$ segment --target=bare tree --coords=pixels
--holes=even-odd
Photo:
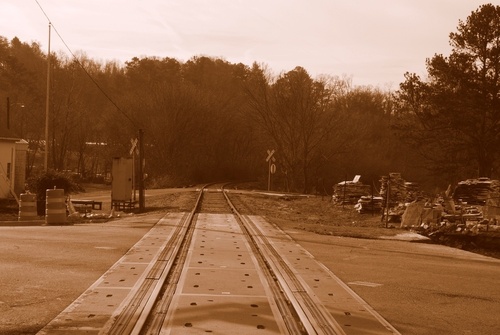
[[[287,185],[292,190],[299,190],[308,191],[311,186],[311,165],[320,148],[334,133],[339,125],[338,120],[339,116],[334,107],[335,93],[325,80],[313,80],[303,68],[297,67],[293,70],[283,74],[273,81],[268,73],[256,64],[253,65],[251,77],[248,82],[247,91],[249,98],[250,107],[255,119],[271,138],[276,146],[283,169]]]

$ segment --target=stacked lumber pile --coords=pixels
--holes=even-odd
[[[405,200],[407,202],[412,202],[418,199],[421,195],[421,191],[420,191],[418,183],[412,182],[405,182],[405,189],[406,193]]]
[[[491,199],[500,199],[500,180],[492,180],[488,178],[479,178],[477,179],[470,179],[463,181],[459,182],[453,194],[453,199],[456,201],[461,201],[471,205],[477,205],[484,206]]]
[[[383,199],[384,204],[387,203],[387,194],[389,188],[389,202],[390,206],[392,206],[405,201],[406,192],[405,189],[405,181],[401,177],[401,173],[390,173],[389,176],[382,176],[380,182],[381,184],[380,195]]]
[[[383,204],[383,198],[381,197],[363,196],[361,196],[358,201],[359,202],[355,205],[355,209],[361,214],[368,213],[380,213],[382,212]]]
[[[337,184],[333,187],[334,191],[332,199],[335,203],[344,204],[356,204],[360,198],[360,197],[370,195],[371,193],[371,189],[370,185],[365,185],[360,182],[350,181],[344,181]]]
[[[391,207],[401,203],[411,202],[417,199],[421,195],[418,184],[413,182],[407,182],[402,178],[400,173],[390,173],[389,176],[382,176],[380,182],[381,184],[380,195],[383,199],[383,203],[386,204],[387,201],[386,196],[387,198],[388,185],[390,185],[389,190],[389,203]]]

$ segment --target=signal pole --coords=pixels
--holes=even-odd
[[[144,157],[144,134],[143,129],[139,129],[139,134],[138,138],[139,144],[139,159],[138,174],[139,178],[138,182],[139,196],[139,211],[142,212],[145,210],[145,201],[144,178],[144,162],[145,164]]]
[[[271,175],[275,173],[276,169],[276,166],[274,165],[275,157],[273,157],[275,151],[274,149],[272,150],[267,150],[267,152],[268,156],[267,156],[266,160],[268,163],[268,191],[270,191],[271,187]]]

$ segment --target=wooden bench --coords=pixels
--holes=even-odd
[[[71,199],[71,202],[73,205],[80,206],[87,208],[90,208],[94,210],[102,210],[102,201],[88,200],[77,200]]]
[[[137,201],[126,201],[116,200],[112,200],[111,204],[112,208],[116,209],[117,210],[121,210],[130,209],[128,210],[135,208]]]

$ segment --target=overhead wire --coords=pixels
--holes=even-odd
[[[38,1],[39,0],[35,0],[35,1],[48,21],[50,26],[52,26],[54,30],[59,37],[62,42],[73,58],[87,76],[112,105],[124,116],[131,122],[133,126],[137,127],[137,126],[133,119],[118,106],[114,101],[104,90],[99,84],[92,76],[72,51],[69,47],[56,28]],[[47,56],[50,57],[50,55]]]

